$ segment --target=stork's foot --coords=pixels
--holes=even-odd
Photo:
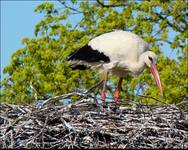
[[[120,104],[121,99],[119,98],[114,98],[114,100],[116,104]]]

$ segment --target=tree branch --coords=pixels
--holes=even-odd
[[[172,23],[165,17],[164,17],[159,13],[154,13],[162,20],[167,19],[167,24],[171,27],[175,28],[176,30],[180,32],[184,32],[185,31],[181,29],[175,22],[173,23]]]
[[[127,3],[117,4],[111,5],[107,5],[103,3],[99,0],[96,0],[98,4],[102,6],[103,7],[108,7],[106,8],[113,7],[121,7],[128,6],[128,4]]]
[[[154,40],[157,41],[162,41],[167,43],[171,45],[172,44],[174,43],[166,39],[165,40],[159,39]],[[184,45],[179,44],[179,46],[177,47],[183,48],[186,46]]]
[[[78,13],[82,13],[84,12],[80,11],[79,10],[66,5],[65,2],[65,1],[58,0],[58,2],[66,8],[67,8],[74,11]]]
[[[83,17],[74,27],[73,30],[75,30],[84,19]]]

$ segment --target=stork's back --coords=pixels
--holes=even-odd
[[[111,60],[127,59],[132,60],[137,60],[142,53],[148,49],[148,44],[141,38],[135,34],[130,32],[118,30],[118,31],[111,32],[103,34],[95,38],[88,43],[92,48],[92,49],[97,50],[103,53],[111,58]]]

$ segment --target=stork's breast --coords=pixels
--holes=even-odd
[[[102,68],[99,68],[105,72],[107,72],[107,71],[111,74],[109,75],[114,75],[120,77],[122,77],[127,76],[125,75],[129,72],[127,68],[126,67],[122,67],[118,61],[115,61],[105,64],[102,65]]]
[[[114,68],[110,70],[110,74],[120,77],[125,77],[127,75],[129,71],[125,69],[119,68]]]

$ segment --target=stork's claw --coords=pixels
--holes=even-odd
[[[114,100],[116,104],[120,104],[121,99],[116,97],[115,96]]]

